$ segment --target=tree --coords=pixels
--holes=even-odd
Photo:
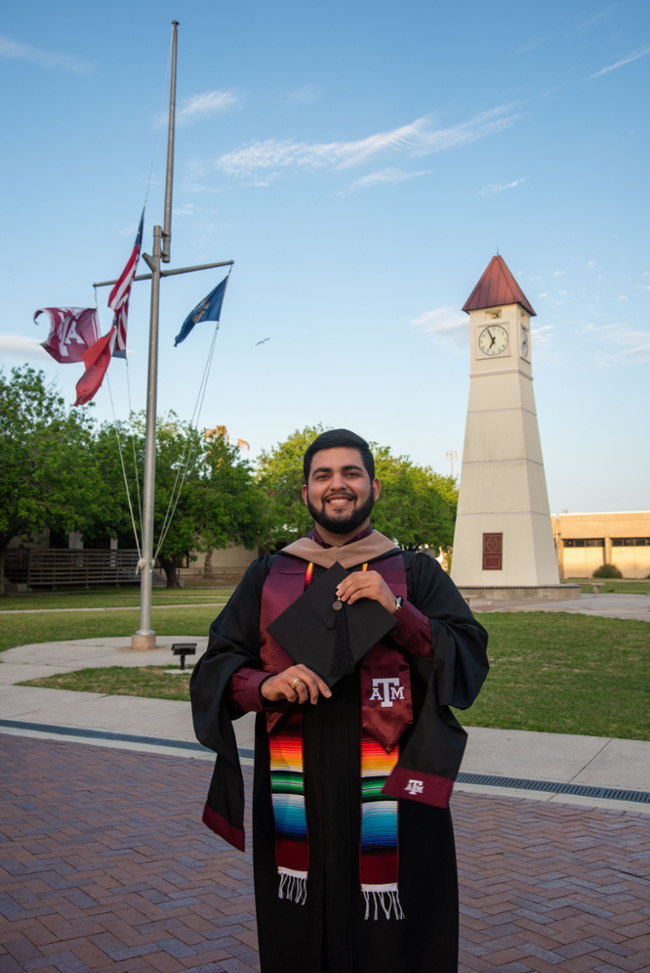
[[[296,431],[285,441],[276,445],[268,452],[262,450],[257,461],[257,482],[264,499],[264,514],[263,543],[267,551],[273,551],[281,544],[286,544],[307,533],[313,527],[313,520],[302,500],[301,489],[303,482],[303,455],[310,443],[326,429],[321,424]]]
[[[406,456],[393,456],[389,448],[370,443],[375,458],[377,475],[382,485],[381,497],[374,508],[372,517],[373,525],[406,549],[415,550],[425,545],[448,551],[452,545],[457,503],[457,491],[454,478],[439,475],[429,468],[417,466]],[[301,487],[303,482],[302,459],[306,448],[325,428],[321,425],[298,430],[268,452],[263,451],[258,458],[257,482],[265,498],[263,539],[266,550],[273,550],[282,542],[288,542],[308,532],[314,524],[302,500]]]
[[[157,421],[154,516],[154,549],[160,545],[158,560],[166,575],[168,588],[179,587],[177,570],[182,560],[193,556],[191,552],[224,548],[230,543],[241,543],[250,548],[257,543],[261,527],[259,495],[253,482],[250,464],[242,458],[237,447],[229,445],[224,434],[213,437],[194,429],[171,412]],[[118,442],[118,434],[132,504],[137,533],[141,538],[141,519],[138,500],[137,469],[141,485],[145,442],[145,416],[132,415],[128,423],[104,424],[97,437],[96,454],[104,488],[105,502],[93,528],[96,533],[109,532],[114,536],[133,535]]]
[[[85,530],[90,522],[98,488],[92,452],[92,420],[86,410],[67,410],[63,398],[47,385],[44,372],[25,366],[12,369],[10,378],[0,372],[0,595],[5,594],[4,569],[7,548],[12,538],[19,537],[24,541],[48,527],[66,533]]]
[[[204,470],[198,495],[202,517],[197,510],[197,522],[204,546],[200,549],[223,549],[231,543],[238,543],[249,549],[258,545],[261,533],[263,501],[254,479],[251,463],[242,455],[238,446],[229,443],[225,431],[221,428],[217,435],[207,431],[204,435],[203,458]]]
[[[105,534],[118,538],[121,544],[136,545],[124,480],[125,475],[130,491],[137,536],[141,537],[141,517],[136,470],[141,486],[145,439],[145,415],[132,415],[127,422],[106,424],[96,431],[89,409],[66,409],[63,398],[45,384],[45,375],[27,366],[12,370],[10,379],[0,372],[0,594],[4,594],[4,566],[7,546],[14,536],[25,540],[47,528],[64,533],[81,531],[86,546]],[[207,437],[171,413],[157,422],[154,542],[164,535],[158,556],[170,588],[178,585],[177,567],[192,551],[226,547],[231,542],[253,547],[260,537],[262,500],[253,479],[250,463],[242,458],[237,447],[229,445],[225,436]]]
[[[457,492],[454,479],[436,474],[431,468],[417,466],[406,456],[393,457],[389,448],[371,444],[375,458],[376,474],[382,485],[381,495],[373,511],[373,525],[389,537],[397,539],[401,547],[408,550],[416,550],[424,546],[448,551],[453,543],[453,538],[457,505]]]

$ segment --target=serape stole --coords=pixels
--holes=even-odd
[[[362,731],[361,746],[361,790],[362,796],[361,817],[360,868],[361,890],[365,896],[366,908],[365,920],[370,917],[371,896],[374,904],[374,920],[378,919],[380,906],[388,920],[393,912],[395,919],[404,918],[399,899],[398,882],[398,799],[382,794],[382,789],[398,760],[400,750],[397,745],[389,754],[368,732]]]
[[[309,845],[304,788],[302,731],[302,712],[294,712],[287,721],[276,724],[269,737],[271,787],[273,811],[275,822],[275,843],[277,871],[280,876],[279,897],[286,897],[297,904],[302,904],[306,899],[306,883],[309,861]]]
[[[306,884],[309,862],[309,845],[304,786],[302,723],[302,709],[292,712],[288,720],[280,720],[269,732],[270,769],[272,802],[275,824],[276,865],[280,880],[278,895],[298,904],[305,903],[307,893]],[[304,591],[311,585],[314,565],[311,561],[307,567],[304,582]]]
[[[371,895],[374,902],[374,920],[378,919],[380,904],[388,920],[393,912],[396,919],[404,918],[399,899],[398,882],[398,800],[382,794],[382,789],[399,758],[399,745],[394,746],[391,752],[387,753],[384,747],[362,728],[361,749],[361,792],[362,796],[361,813],[360,872],[361,887],[366,903],[365,919],[369,919]],[[364,563],[361,570],[366,571],[369,564]]]

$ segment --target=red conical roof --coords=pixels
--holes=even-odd
[[[536,316],[536,314],[501,256],[497,255],[491,261],[464,306],[462,310],[468,313],[472,310],[484,309],[502,305],[519,304],[531,316]]]

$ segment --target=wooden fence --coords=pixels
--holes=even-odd
[[[26,583],[30,586],[45,585],[55,587],[59,585],[106,585],[138,582],[140,577],[136,573],[138,558],[137,550],[125,549],[112,550],[70,549],[30,550],[22,549],[9,549],[6,556],[5,573],[8,580],[14,583]]]

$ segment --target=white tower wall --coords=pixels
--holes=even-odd
[[[459,491],[459,502],[452,561],[452,577],[458,586],[499,587],[557,585],[559,580],[533,388],[530,343],[530,317],[517,303],[500,307],[470,311],[471,353],[472,368],[468,412]],[[481,351],[478,340],[485,327],[498,325],[508,332],[508,346],[502,353],[491,357]],[[500,546],[500,569],[484,569],[485,534],[497,535],[496,545]],[[523,343],[522,327],[528,339],[527,353]]]

